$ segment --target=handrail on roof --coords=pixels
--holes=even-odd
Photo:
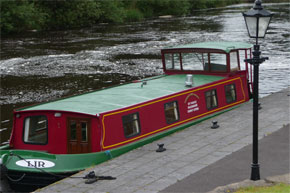
[[[176,49],[206,49],[221,50],[227,53],[231,52],[232,50],[243,49],[247,49],[252,48],[252,44],[247,43],[243,42],[233,42],[225,41],[222,41],[218,42],[205,42],[189,44],[175,46],[163,48],[162,51]]]

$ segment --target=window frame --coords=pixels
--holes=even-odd
[[[218,98],[217,91],[216,89],[212,89],[205,92],[205,101],[207,110],[210,110],[218,108]],[[212,100],[213,98],[211,97],[215,96],[216,102],[216,106],[212,106]],[[210,102],[211,100],[210,107],[208,107],[207,98],[210,97]],[[208,94],[210,91],[210,96],[207,96],[207,92]],[[215,93],[213,96],[212,91],[216,92]]]
[[[169,102],[168,102],[164,104],[164,111],[165,119],[167,124],[171,124],[179,121],[180,119],[179,107],[178,102],[177,100]],[[168,121],[167,117],[166,116],[166,105],[171,103],[176,103],[177,116],[178,116],[176,120],[172,121]]]
[[[32,116],[28,116],[23,119],[23,131],[22,140],[24,144],[42,145],[47,145],[48,143],[48,134],[49,136],[48,127],[48,119],[46,115],[30,115]],[[45,117],[46,122],[45,127],[46,125],[46,141],[43,143],[35,142],[25,141],[26,125],[26,121],[29,117],[31,119],[33,117]],[[29,133],[27,134],[29,135]],[[29,136],[27,137],[29,138]]]
[[[88,122],[86,121],[81,120],[80,122],[81,126],[80,124],[81,128],[80,131],[81,129],[81,142],[88,142]],[[82,125],[84,122],[86,126],[85,129],[85,140],[83,140],[84,135],[83,134],[83,129]]]
[[[139,112],[134,112],[136,113],[132,113],[122,116],[122,123],[124,134],[125,137],[127,138],[131,138],[140,134],[141,132],[141,128],[140,119]],[[126,124],[128,123],[135,122],[133,121],[137,121],[138,128],[138,132],[128,135],[126,135],[125,127],[124,126],[126,122]],[[129,121],[124,121],[124,118],[128,116],[135,116],[133,115],[137,115],[137,118],[135,119],[133,119]]]
[[[209,52],[208,54],[207,52],[208,58],[208,63],[205,62],[204,71],[212,72],[223,73],[227,73],[228,71],[228,55],[227,53],[213,52]],[[225,63],[216,63],[217,59],[221,59],[219,58],[223,58],[224,62]],[[214,64],[217,67],[224,68],[226,69],[214,69]],[[209,66],[206,66],[207,65]]]
[[[69,137],[70,141],[77,141],[77,136],[78,138],[77,133],[77,121],[75,120],[70,120],[68,121],[70,130],[70,136]],[[73,131],[72,133],[72,126],[71,128],[72,124],[70,123],[74,122],[75,124],[75,134],[74,139],[72,139],[72,135]]]
[[[229,53],[230,59],[230,70],[231,72],[235,72],[240,70],[239,56],[239,52],[237,49],[236,51],[232,51]],[[233,68],[233,64],[235,63],[235,65]]]
[[[186,71],[205,71],[205,66],[204,53],[202,52],[181,52],[182,69]],[[190,63],[192,64],[191,67],[201,67],[200,69],[188,68],[189,67],[185,65],[186,63],[187,61],[188,63],[188,58],[186,58],[186,55],[191,55],[189,54],[196,56],[192,58],[199,60],[200,63],[201,61],[201,65],[194,65],[197,63]],[[200,54],[201,58],[198,57]],[[191,60],[194,62],[196,61]]]
[[[164,53],[164,57],[165,69],[168,70],[181,71],[183,70],[182,63],[182,57],[181,52],[174,52],[170,53]],[[167,62],[170,61],[169,63]]]
[[[225,87],[225,94],[226,102],[229,104],[237,101],[237,97],[236,86],[234,83],[232,84],[225,85],[224,89]],[[227,94],[227,87],[231,87],[229,86],[233,86],[233,88],[230,88],[229,93],[230,91],[230,95],[232,98],[231,91],[234,90],[235,98],[234,100],[228,101]]]

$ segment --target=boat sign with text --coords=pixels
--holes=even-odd
[[[45,160],[39,159],[29,159],[25,160],[20,160],[16,162],[17,165],[22,167],[35,168],[50,168],[55,166],[55,164],[53,162]]]

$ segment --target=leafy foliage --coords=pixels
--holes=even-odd
[[[223,6],[234,3],[240,2],[242,0],[0,0],[1,6],[1,23],[0,25],[2,34],[15,33],[30,30],[39,30],[64,29],[88,26],[103,22],[116,23],[138,21],[148,18],[156,17],[162,15],[171,15],[180,16],[187,15],[193,12],[193,10]]]
[[[124,9],[123,2],[118,0],[100,0],[102,1],[97,1],[100,3],[102,12],[102,16],[100,19],[101,22],[113,22],[120,23],[124,21],[125,13]]]
[[[99,19],[101,15],[100,3],[96,1],[92,1],[88,0],[84,1],[74,0],[63,0],[61,1],[55,0],[51,1],[38,1],[38,6],[48,14],[48,17],[46,23],[46,28],[51,29],[63,29],[77,27],[88,26],[96,23]]]
[[[33,1],[9,1],[1,0],[1,18],[0,16],[1,22],[1,32],[5,33],[14,32],[20,32],[24,30],[41,29],[43,26],[45,22],[47,15],[47,14],[43,12],[39,9],[36,9]]]
[[[129,22],[140,21],[144,19],[144,15],[142,14],[140,10],[136,9],[128,9],[128,11],[127,9],[125,13],[126,17],[125,15],[125,20]]]

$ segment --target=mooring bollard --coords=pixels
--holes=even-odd
[[[158,146],[158,150],[157,148],[156,152],[161,152],[166,151],[166,148],[164,148],[164,144],[157,144]]]
[[[212,129],[216,129],[219,128],[218,121],[215,120],[213,121],[212,122],[213,125],[211,127]]]

